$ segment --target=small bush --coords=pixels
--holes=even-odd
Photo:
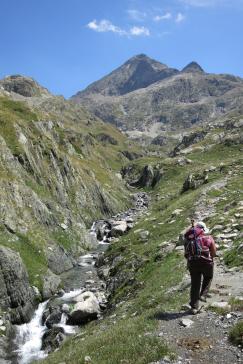
[[[237,323],[237,324],[233,326],[229,333],[229,339],[233,344],[238,345],[242,345],[243,347],[243,320],[242,320]]]

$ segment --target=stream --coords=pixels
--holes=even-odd
[[[136,193],[134,196],[134,207],[122,213],[116,215],[109,219],[95,221],[91,227],[90,234],[92,240],[96,246],[95,250],[79,257],[77,260],[77,265],[72,269],[60,275],[64,285],[62,295],[55,295],[48,300],[39,304],[30,322],[20,325],[15,325],[15,337],[13,341],[13,347],[10,364],[28,364],[35,360],[39,360],[45,358],[51,350],[43,348],[43,339],[50,329],[45,314],[47,311],[57,307],[62,307],[62,310],[59,309],[59,319],[52,326],[58,333],[56,337],[58,342],[56,348],[59,347],[65,336],[72,335],[80,331],[80,326],[68,325],[68,310],[66,313],[66,307],[78,296],[82,293],[88,291],[94,292],[99,302],[100,307],[106,307],[105,284],[98,276],[95,263],[99,254],[104,253],[108,246],[128,230],[133,228],[137,218],[147,209],[148,203],[148,196],[144,193]]]

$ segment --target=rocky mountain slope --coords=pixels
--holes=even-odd
[[[84,106],[105,121],[114,124],[123,130],[128,131],[130,136],[135,136],[144,134],[154,138],[165,130],[181,130],[206,121],[215,119],[228,112],[242,107],[243,95],[243,82],[241,78],[224,74],[207,74],[197,63],[192,62],[180,72],[157,62],[144,55],[139,55],[129,60],[122,66],[114,71],[109,75],[91,85],[85,90],[77,93],[72,100]],[[156,71],[146,71],[156,66]]]
[[[125,155],[138,152],[140,148],[132,146],[120,132],[91,115],[78,105],[74,106],[62,97],[55,97],[31,79],[20,76],[12,76],[0,81],[0,208],[1,215],[0,228],[0,244],[1,248],[0,265],[0,308],[10,310],[11,322],[20,322],[28,319],[31,311],[27,312],[39,291],[43,298],[47,298],[56,291],[61,282],[58,274],[75,266],[75,257],[93,245],[88,232],[94,219],[105,216],[109,216],[129,205],[129,195],[119,173],[122,164],[128,160]],[[23,290],[30,292],[23,296]],[[31,290],[30,285],[37,287]]]

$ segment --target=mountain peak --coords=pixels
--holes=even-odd
[[[193,61],[191,62],[190,62],[187,66],[183,68],[181,72],[188,73],[204,73],[204,70],[202,68],[197,62]]]
[[[144,54],[138,54],[128,60],[122,65],[108,75],[88,86],[85,90],[78,93],[78,94],[72,97],[75,99],[92,94],[100,94],[106,96],[120,96],[139,89],[144,88],[156,82],[164,79],[178,73],[179,71],[168,66],[153,59]]]
[[[141,53],[141,54],[136,55],[127,60],[124,65],[135,64],[147,64],[152,66],[153,68],[158,70],[158,69],[162,70],[169,67],[167,65],[155,60],[151,58],[145,54]]]

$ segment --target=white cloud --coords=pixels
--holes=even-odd
[[[142,12],[138,10],[134,9],[129,9],[128,11],[127,9],[127,13],[129,17],[129,18],[135,21],[142,22],[140,21],[144,21],[147,16],[147,13],[146,12]]]
[[[130,28],[130,32],[129,30],[130,35],[136,36],[140,36],[142,35],[146,36],[150,36],[150,32],[148,28],[141,26],[143,27],[132,26],[134,27]]]
[[[168,20],[172,18],[172,14],[169,12],[168,12],[163,15],[158,15],[154,16],[153,20],[157,22],[161,21],[162,20]]]
[[[99,32],[111,32],[116,33],[120,35],[126,35],[126,31],[125,31],[119,27],[113,24],[108,20],[104,19],[99,22],[98,22],[95,20],[92,21],[87,24],[87,27],[92,30]]]
[[[149,29],[143,26],[140,27],[136,26],[131,27],[128,31],[121,28],[115,25],[111,22],[108,20],[104,19],[100,21],[94,20],[88,23],[87,26],[90,29],[97,32],[110,32],[115,33],[122,36],[150,36],[150,32]]]
[[[185,20],[185,15],[181,14],[183,13],[178,13],[176,16],[176,20],[175,18],[176,23],[180,23]]]

